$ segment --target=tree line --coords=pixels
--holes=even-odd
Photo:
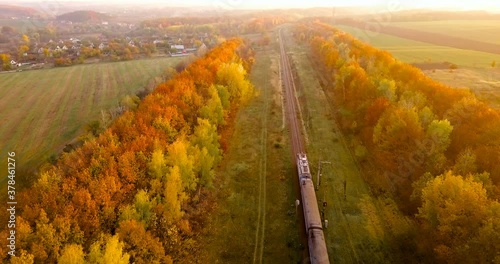
[[[389,248],[400,258],[410,262],[487,263],[500,263],[500,205],[498,201],[500,181],[500,112],[477,99],[469,90],[449,87],[426,76],[418,69],[395,59],[387,52],[374,48],[331,26],[320,22],[305,22],[295,27],[294,36],[298,42],[309,44],[314,67],[320,72],[323,86],[335,108],[335,116],[361,165],[365,179],[375,196],[386,205],[383,223],[390,233],[370,232],[376,240],[383,238],[390,243],[380,244]],[[374,231],[373,225],[368,215],[367,229]],[[363,211],[370,212],[369,208],[360,205]]]
[[[55,165],[47,164],[40,170],[38,178],[33,185],[17,195],[18,204],[16,224],[16,256],[9,259],[5,247],[0,250],[4,261],[15,263],[169,263],[181,260],[197,249],[197,234],[202,227],[207,213],[214,205],[209,202],[214,180],[222,175],[216,175],[216,168],[222,159],[224,148],[227,144],[226,130],[230,132],[237,109],[253,96],[253,87],[246,77],[252,62],[252,50],[238,38],[223,43],[193,63],[172,79],[160,85],[133,110],[128,110],[115,120],[108,129],[72,152],[62,154]],[[7,237],[9,230],[2,230],[2,237]],[[8,216],[3,211],[2,220]]]

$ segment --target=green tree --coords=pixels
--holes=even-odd
[[[85,126],[85,132],[89,133],[91,136],[96,137],[101,133],[105,130],[104,129],[101,124],[99,120],[95,120],[90,122]]]
[[[378,91],[380,95],[386,97],[390,102],[394,102],[397,99],[396,94],[396,84],[394,80],[389,80],[384,78],[384,79],[381,80],[378,86]]]
[[[128,204],[120,211],[119,222],[125,222],[123,221],[133,220],[140,221],[141,218],[136,210],[134,205]]]
[[[224,119],[225,115],[221,99],[220,98],[217,89],[213,85],[208,88],[208,92],[210,97],[202,108],[200,108],[200,117],[207,119],[213,124],[218,125],[224,125]]]
[[[134,95],[128,95],[124,97],[123,98],[120,102],[120,106],[122,106],[126,108],[128,110],[135,110],[138,106],[140,102],[140,98],[138,96]]]
[[[471,148],[467,148],[460,152],[460,153],[457,158],[456,162],[453,168],[453,172],[457,175],[463,175],[465,176],[469,174],[475,173],[477,170],[476,160],[476,156],[474,152],[473,152]]]
[[[426,138],[431,142],[430,149],[427,150],[427,154],[430,158],[429,162],[433,165],[433,169],[440,170],[444,166],[446,162],[446,158],[444,153],[450,144],[451,140],[450,137],[453,127],[448,120],[433,120],[427,128],[426,133]]]
[[[418,113],[420,120],[421,124],[422,122],[422,127],[428,127],[431,122],[436,119],[436,116],[428,106],[426,106],[422,108]]]
[[[227,111],[228,113],[230,106],[230,94],[228,90],[227,86],[221,85],[215,85],[215,87],[217,90],[223,109]]]
[[[215,174],[213,170],[214,166],[222,160],[222,153],[220,147],[219,140],[220,136],[218,135],[216,126],[211,124],[208,120],[204,119],[198,118],[198,124],[195,129],[191,139],[193,144],[197,149],[195,157],[196,165],[195,170],[200,174],[200,184],[207,187],[211,187]]]
[[[139,216],[139,220],[143,222],[145,225],[145,227],[147,227],[151,218],[152,213],[152,209],[154,205],[152,201],[149,198],[148,194],[145,190],[141,190],[136,194],[135,198],[134,203],[135,210]]]
[[[217,131],[217,127],[209,122],[207,119],[198,118],[198,124],[195,128],[191,140],[192,144],[201,148],[206,148],[210,155],[214,157],[216,163],[220,162],[222,158],[221,153],[219,141],[220,137]]]

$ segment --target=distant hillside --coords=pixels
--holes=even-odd
[[[111,17],[107,15],[93,11],[85,10],[83,11],[77,11],[63,14],[59,16],[57,16],[57,20],[64,20],[74,22],[87,22],[92,21],[96,22],[100,21],[107,20]]]
[[[0,5],[0,18],[22,17],[26,17],[31,16],[29,17],[36,15],[38,12],[34,9],[26,7],[17,6],[5,5]]]

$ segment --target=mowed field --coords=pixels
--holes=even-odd
[[[334,25],[338,28],[375,47],[388,51],[395,57],[403,62],[412,63],[435,63],[448,62],[456,64],[463,67],[489,67],[493,61],[500,62],[500,54],[495,54],[471,50],[467,50],[431,44],[429,43],[411,40],[390,35],[366,30],[355,27],[340,25]]]
[[[435,80],[444,83],[453,87],[468,88],[476,94],[480,100],[485,100],[491,107],[500,108],[500,54],[495,54],[471,50],[465,50],[402,38],[391,35],[364,30],[356,27],[341,25],[335,26],[378,48],[389,51],[393,56],[405,62],[425,64],[429,67],[423,72]],[[454,20],[448,21],[404,22],[391,23],[392,26],[402,27],[457,37],[500,44],[500,23],[494,23],[495,21]],[[452,71],[442,68],[443,61],[458,65],[458,69]],[[492,61],[496,61],[496,68],[491,67]],[[434,63],[437,69],[432,69]]]
[[[391,25],[403,28],[411,29],[457,37],[475,40],[496,44],[500,44],[500,20],[449,20],[445,21],[422,21],[400,22],[391,22]]]
[[[18,172],[31,172],[51,156],[60,152],[65,145],[80,135],[85,124],[100,117],[102,110],[107,110],[117,106],[123,96],[133,94],[142,88],[153,78],[160,75],[166,67],[173,66],[181,60],[178,58],[153,59],[121,62],[83,65],[64,68],[59,68],[0,74],[0,152],[5,158],[0,164],[1,177],[2,181],[6,175],[6,158],[7,152],[16,152],[16,162]],[[26,175],[17,175],[21,177]]]
[[[423,72],[435,80],[451,86],[460,88],[464,87],[468,88],[481,100],[485,101],[492,107],[500,109],[500,68],[461,68],[451,71],[442,69],[430,70],[424,70]]]

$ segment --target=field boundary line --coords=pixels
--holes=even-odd
[[[264,243],[265,238],[266,208],[266,197],[267,165],[267,137],[268,103],[269,105],[268,97],[269,91],[268,87],[260,88],[265,92],[261,95],[264,101],[264,109],[261,110],[264,115],[262,119],[262,128],[260,142],[261,146],[259,158],[259,189],[257,229],[256,230],[253,263],[262,263],[263,259]]]

